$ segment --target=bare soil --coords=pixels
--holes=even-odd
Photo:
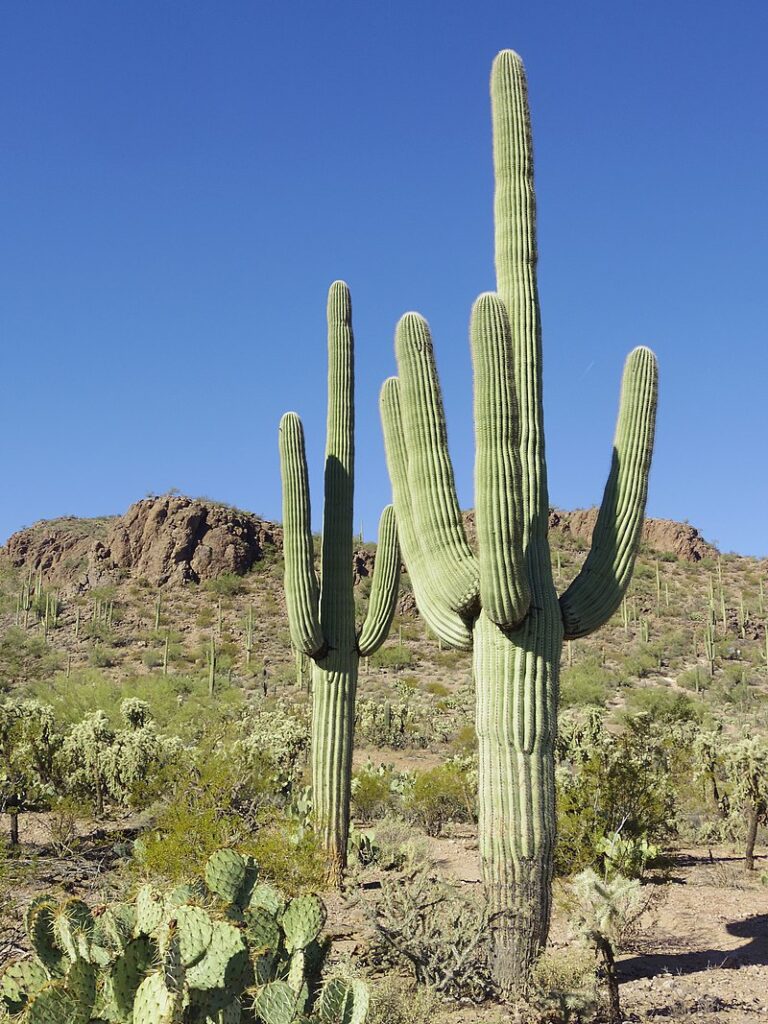
[[[768,1021],[768,885],[760,881],[768,871],[768,856],[758,857],[755,872],[747,873],[738,854],[728,848],[682,850],[675,855],[670,870],[646,884],[649,901],[619,957],[622,1007],[628,1022],[666,1021],[672,1024],[763,1024]],[[0,915],[0,965],[26,950],[26,941],[21,923],[23,910],[30,897],[44,890],[81,895],[89,902],[99,902],[106,887],[114,897],[116,841],[131,841],[139,821],[127,819],[96,825],[83,823],[81,838],[71,856],[56,856],[50,848],[51,824],[45,815],[26,815],[21,820],[22,847],[17,859],[7,859],[2,878],[3,906]],[[430,840],[431,852],[441,873],[480,893],[480,879],[476,832],[464,825],[448,836]],[[365,941],[365,928],[340,897],[330,897],[328,927],[338,946],[349,953]],[[461,1007],[447,1007],[438,1019],[446,1024],[493,1024],[516,1019],[497,1006]],[[558,909],[553,924],[553,944],[560,945],[568,942],[568,922]]]

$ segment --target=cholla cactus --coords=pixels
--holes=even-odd
[[[754,870],[754,852],[759,824],[768,820],[768,741],[761,737],[750,737],[746,736],[727,750],[725,754],[726,770],[731,786],[730,806],[732,810],[739,811],[747,815],[746,831],[745,866],[747,870]]]
[[[368,1001],[367,987],[360,981],[331,980],[320,990],[319,977],[328,944],[319,939],[326,912],[319,898],[307,894],[289,901],[260,879],[254,863],[231,850],[221,850],[210,858],[205,870],[206,884],[182,885],[165,892],[144,884],[132,904],[114,904],[94,914],[81,900],[70,898],[60,902],[46,895],[36,898],[26,912],[26,929],[36,958],[10,964],[0,980],[0,1006],[20,1024],[88,1024],[106,1021],[122,1024],[293,1024],[301,1019],[308,1024],[364,1024]]]
[[[308,478],[302,422],[295,413],[286,413],[280,424],[280,450],[283,491],[285,591],[293,647],[313,660],[313,734],[312,738],[313,798],[316,825],[327,851],[330,882],[338,883],[345,863],[349,825],[349,792],[359,658],[373,654],[386,638],[394,614],[400,571],[400,556],[393,507],[384,509],[379,526],[379,543],[367,616],[360,632],[356,630],[353,585],[354,407],[353,339],[349,288],[341,281],[331,285],[327,305],[329,367],[325,487],[320,584],[315,573]]]
[[[18,816],[19,812],[40,809],[46,806],[55,794],[55,759],[62,742],[62,736],[57,727],[52,707],[34,699],[19,701],[8,701],[0,706],[0,810],[9,813],[11,820],[11,843],[18,843]]]
[[[308,720],[302,716],[303,708],[290,707],[280,702],[274,709],[259,711],[249,723],[250,733],[234,744],[232,755],[239,759],[247,770],[262,763],[265,754],[274,767],[273,783],[288,798],[300,778],[305,757],[310,741]]]
[[[77,795],[93,800],[97,814],[102,814],[107,801],[130,807],[140,799],[146,783],[162,769],[180,759],[184,749],[180,738],[161,736],[150,716],[149,705],[137,699],[128,699],[121,704],[121,714],[128,724],[126,729],[113,730],[105,713],[101,710],[90,713],[72,727],[63,744],[60,761],[69,788]]]
[[[381,402],[388,462],[402,547],[418,607],[432,631],[448,645],[474,651],[480,769],[480,848],[486,891],[495,912],[497,985],[507,994],[526,985],[530,969],[548,933],[555,831],[554,768],[559,666],[563,639],[581,638],[603,625],[619,607],[631,575],[642,526],[654,430],[657,386],[656,360],[648,348],[636,348],[627,359],[610,473],[589,554],[579,575],[559,598],[553,582],[548,541],[548,500],[543,425],[541,339],[536,278],[535,210],[531,137],[525,73],[519,56],[503,50],[494,61],[491,83],[496,184],[495,202],[497,294],[482,295],[474,305],[471,322],[476,436],[475,497],[478,554],[469,548],[459,508],[447,443],[442,401],[428,324],[414,312],[402,317],[395,336],[399,376],[384,383]]]
[[[621,1024],[622,1018],[620,1007],[618,981],[615,969],[615,955],[626,929],[639,912],[642,902],[640,883],[616,874],[607,879],[600,876],[590,868],[574,877],[571,884],[571,899],[569,903],[569,919],[577,938],[583,939],[593,946],[603,960],[609,994],[611,1024]]]

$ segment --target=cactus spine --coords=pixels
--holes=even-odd
[[[353,584],[354,411],[354,349],[349,288],[341,281],[330,287],[327,307],[329,368],[325,484],[320,583],[315,572],[310,521],[310,501],[303,428],[299,416],[290,412],[283,416],[279,433],[283,496],[285,590],[292,641],[297,651],[312,659],[313,718],[312,738],[313,794],[315,822],[329,857],[329,882],[338,883],[345,865],[349,822],[349,803],[356,692],[359,658],[371,655],[385,639],[393,618],[399,581],[400,557],[393,506],[384,509],[379,526],[379,543],[367,617],[359,635],[356,629]]]
[[[381,404],[387,454],[402,547],[420,609],[430,628],[448,645],[473,650],[479,748],[479,839],[485,886],[495,917],[495,978],[503,993],[526,987],[531,966],[548,934],[555,827],[554,760],[559,667],[563,640],[580,638],[602,626],[620,606],[631,575],[642,526],[654,430],[657,383],[656,359],[646,347],[633,350],[626,364],[610,472],[588,557],[581,571],[559,599],[553,583],[548,537],[548,498],[544,449],[539,311],[535,274],[536,258],[532,157],[525,75],[519,56],[503,50],[494,61],[491,83],[494,137],[497,294],[482,295],[474,305],[471,322],[476,438],[475,493],[478,555],[470,550],[461,520],[446,439],[446,430],[429,329],[423,318],[411,313],[401,319],[395,336],[399,376],[384,383]]]

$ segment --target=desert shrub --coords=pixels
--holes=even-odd
[[[631,678],[636,678],[640,679],[645,678],[656,669],[658,668],[658,659],[649,648],[647,644],[643,646],[626,656],[622,662],[622,672],[624,676]]]
[[[365,896],[362,890],[353,898],[365,914],[377,935],[371,947],[371,960],[378,965],[410,968],[416,983],[430,986],[440,995],[480,1002],[490,994],[489,966],[490,942],[489,914],[483,901],[462,892],[459,888],[434,875],[430,867],[420,866],[402,875],[384,876],[380,889]]]
[[[27,682],[47,677],[62,666],[62,655],[54,650],[41,636],[28,635],[23,629],[12,627],[4,630],[0,638],[0,686],[6,688],[13,682]]]
[[[201,863],[217,849],[223,846],[241,846],[251,839],[262,814],[268,816],[272,813],[271,803],[276,795],[271,780],[274,768],[266,757],[259,770],[254,760],[247,775],[243,774],[242,767],[225,750],[199,751],[195,762],[179,781],[174,799],[163,805],[155,815],[152,828],[135,844],[134,860],[139,867],[151,874],[171,881],[193,876]]]
[[[467,723],[459,727],[452,741],[452,748],[455,753],[460,756],[471,756],[477,751],[477,735],[474,725]]]
[[[429,840],[422,834],[416,831],[400,817],[388,815],[376,824],[373,835],[378,852],[376,862],[379,867],[386,870],[393,869],[411,871],[418,867],[431,866]]]
[[[662,687],[649,687],[634,690],[627,696],[627,708],[630,713],[643,713],[649,716],[653,721],[663,724],[670,725],[675,723],[690,722],[700,717],[700,709],[694,700],[687,695]]]
[[[205,605],[204,607],[200,608],[196,616],[196,625],[202,628],[210,627],[216,621],[216,614],[213,609]]]
[[[371,762],[354,772],[351,785],[351,805],[353,815],[366,823],[383,816],[395,806],[395,795],[391,789],[394,773],[392,768],[382,765],[375,768]]]
[[[141,660],[145,667],[151,670],[161,666],[163,662],[163,652],[159,650],[148,649],[143,652]]]
[[[114,647],[108,646],[103,646],[101,642],[96,642],[90,650],[88,656],[88,664],[95,668],[104,668],[113,667],[119,660],[119,654]]]
[[[50,811],[43,823],[43,829],[56,856],[60,858],[71,857],[76,853],[79,843],[79,834],[78,825],[87,814],[87,809],[79,802],[70,797],[64,796],[54,802]]]
[[[437,993],[428,986],[420,985],[396,975],[389,975],[377,983],[372,989],[370,1006],[365,1024],[431,1024],[440,1007],[441,1001]]]
[[[618,832],[625,839],[645,839],[650,843],[664,842],[675,828],[675,795],[673,776],[675,772],[675,740],[647,716],[637,716],[620,735],[612,735],[593,719],[579,730],[573,730],[568,748],[560,747],[560,762],[556,771],[557,793],[558,839],[556,849],[556,869],[559,874],[570,874],[603,861],[603,838]],[[561,739],[562,744],[568,735],[567,731]]]
[[[570,943],[563,948],[547,948],[537,961],[532,973],[529,1001],[531,1008],[540,1020],[558,1024],[593,1016],[600,1004],[600,997],[594,952],[584,944]]]
[[[412,652],[409,648],[403,646],[385,645],[371,655],[369,660],[371,666],[381,669],[388,669],[394,671],[400,671],[413,665],[414,661],[414,656]]]
[[[588,658],[569,668],[564,668],[561,673],[560,702],[563,708],[571,706],[592,705],[601,707],[605,705],[609,687],[613,680],[611,673],[602,666],[597,658]]]
[[[441,683],[436,681],[431,681],[426,684],[425,688],[426,692],[434,696],[441,697],[450,696],[451,691],[448,687]]]
[[[447,821],[472,821],[475,817],[475,793],[476,783],[471,765],[467,763],[469,759],[455,758],[439,766],[416,773],[411,787],[404,798],[404,808],[409,817],[423,827],[428,835],[438,836]]]
[[[206,581],[205,586],[206,590],[222,597],[234,597],[244,592],[245,588],[243,579],[239,576],[230,572],[225,572],[212,579]]]
[[[324,886],[327,867],[327,857],[319,838],[312,829],[302,828],[300,824],[275,809],[264,813],[259,817],[253,834],[243,848],[255,857],[262,875],[272,881],[288,894],[293,895],[307,891],[316,891]]]

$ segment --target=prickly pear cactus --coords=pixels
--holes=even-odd
[[[93,914],[84,902],[71,898],[58,902],[48,895],[36,898],[26,912],[27,935],[37,958],[10,964],[0,979],[0,1021],[11,1019],[19,1024],[294,1024],[364,1024],[367,991],[361,982],[330,982],[320,991],[320,975],[327,946],[320,938],[326,911],[318,897],[306,894],[288,901],[267,883],[259,880],[253,860],[231,850],[221,850],[211,857],[205,869],[206,884],[181,885],[167,892],[148,884],[140,887],[133,904],[117,904]],[[341,1016],[329,1017],[338,1004]]]

